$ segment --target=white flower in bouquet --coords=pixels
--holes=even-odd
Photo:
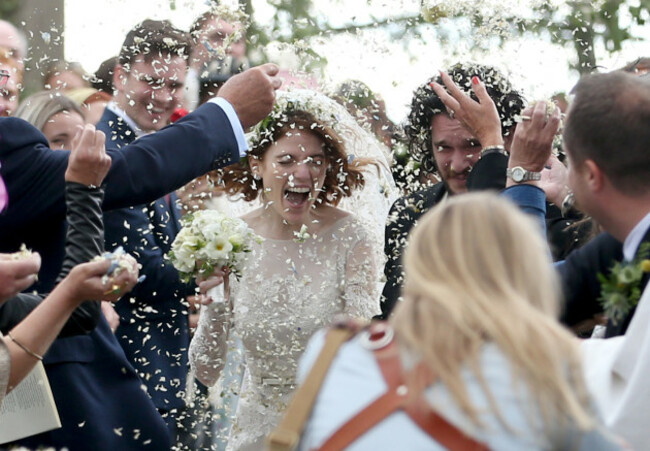
[[[241,219],[229,217],[216,210],[205,210],[187,215],[182,221],[183,227],[174,240],[168,258],[179,273],[182,280],[187,282],[191,279],[201,275],[209,276],[215,268],[227,267],[237,277],[240,273],[245,254],[252,250],[253,242],[262,243],[262,238],[258,235]]]
[[[196,262],[196,251],[200,246],[199,238],[194,234],[191,228],[183,228],[176,237],[174,244],[179,244],[173,248],[173,257],[171,257],[174,266],[180,273],[190,273],[194,270]]]
[[[228,259],[229,253],[234,249],[228,238],[224,236],[217,235],[207,242],[205,247],[203,249],[203,254],[207,259],[211,260],[220,261],[218,260]]]

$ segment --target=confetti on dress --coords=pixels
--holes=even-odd
[[[242,338],[247,366],[228,449],[238,449],[253,444],[261,446],[264,438],[277,423],[295,387],[294,382],[298,360],[312,334],[330,323],[339,312],[368,320],[378,312],[378,267],[368,232],[354,216],[350,215],[342,218],[328,229],[305,241],[265,239],[262,244],[255,244],[243,267],[241,280],[232,282],[231,291],[234,307],[232,318],[224,315],[219,306],[223,304],[223,288],[217,287],[212,295],[216,302],[203,309],[197,331],[190,347],[190,359],[199,379],[211,385],[216,384],[224,360],[227,346],[224,330],[228,321],[233,320],[236,333]]]

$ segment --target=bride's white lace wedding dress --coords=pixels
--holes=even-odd
[[[265,437],[279,421],[295,387],[294,382],[298,360],[312,334],[329,323],[339,313],[369,319],[379,311],[378,274],[381,253],[368,232],[352,214],[342,218],[318,236],[296,241],[267,239],[260,245],[256,245],[247,260],[239,280],[231,277],[231,297],[234,305],[232,319],[237,334],[241,337],[245,350],[246,369],[235,419],[228,444],[228,450],[262,449]],[[226,331],[230,316],[223,302],[223,290],[219,286],[214,295],[215,301],[201,312],[198,328],[190,346],[190,359],[199,380],[210,386],[217,382],[226,352]]]

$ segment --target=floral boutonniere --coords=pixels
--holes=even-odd
[[[644,274],[650,272],[650,243],[642,243],[633,261],[628,263],[623,263],[617,262],[612,268],[609,277],[605,277],[602,273],[598,273],[598,278],[601,283],[601,295],[599,299],[604,309],[605,314],[615,324],[626,316],[637,304],[641,296],[641,282]]]

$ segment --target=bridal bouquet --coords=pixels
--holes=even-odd
[[[261,243],[262,239],[241,219],[229,217],[216,210],[205,210],[186,215],[181,221],[183,226],[173,243],[168,258],[179,272],[181,279],[185,282],[200,275],[209,276],[215,268],[227,267],[238,278],[245,254],[251,251],[254,242]]]

